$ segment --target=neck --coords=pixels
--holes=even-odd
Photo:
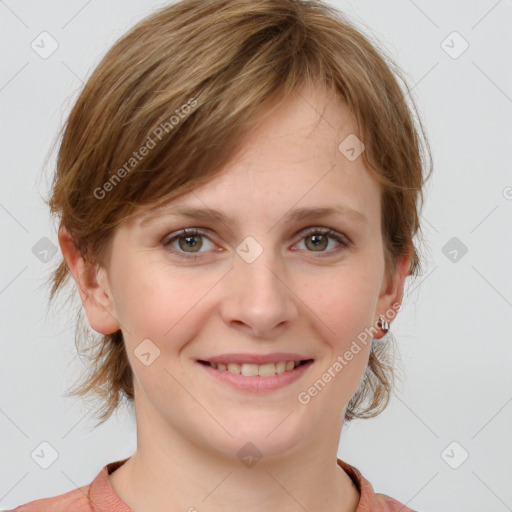
[[[116,494],[135,512],[151,510],[181,510],[191,512],[206,510],[214,512],[277,510],[284,512],[295,512],[300,509],[310,512],[356,512],[360,494],[351,479],[337,463],[337,452],[342,424],[342,418],[336,425],[326,426],[322,435],[315,435],[309,443],[295,444],[277,455],[265,454],[255,463],[249,459],[240,460],[216,446],[209,445],[202,439],[188,437],[168,423],[150,407],[139,405],[136,410],[137,426],[137,452],[110,476],[109,480]]]

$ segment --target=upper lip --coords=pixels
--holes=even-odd
[[[284,361],[299,361],[313,359],[306,356],[294,353],[287,353],[281,352],[283,353],[261,354],[263,355],[253,354],[247,354],[237,353],[223,354],[198,360],[213,363],[228,363],[251,364],[256,364],[261,365],[269,363],[276,363]]]

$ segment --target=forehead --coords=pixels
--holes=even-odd
[[[335,210],[354,221],[370,223],[372,215],[379,217],[380,193],[378,184],[368,171],[361,155],[351,161],[339,147],[347,140],[352,140],[357,130],[355,119],[347,105],[338,97],[320,90],[305,89],[299,91],[286,101],[278,104],[257,128],[247,135],[239,151],[218,175],[208,182],[162,206],[142,213],[138,219],[143,225],[160,215],[173,210],[191,218],[218,220],[224,222],[233,222],[243,216],[263,218],[268,216],[274,219],[288,215],[295,220],[326,214],[328,209]]]

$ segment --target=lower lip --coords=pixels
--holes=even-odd
[[[309,368],[313,364],[312,360],[293,369],[274,376],[267,377],[257,376],[244,376],[241,374],[235,374],[226,370],[221,371],[210,366],[197,362],[197,364],[214,377],[223,382],[238,390],[255,393],[263,393],[278,390],[290,384],[300,378]]]

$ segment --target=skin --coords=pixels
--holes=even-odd
[[[143,212],[115,230],[107,259],[99,269],[86,264],[64,228],[59,233],[60,246],[76,282],[91,327],[102,335],[121,329],[134,376],[138,445],[136,453],[108,478],[115,492],[135,511],[154,510],[262,511],[356,511],[360,495],[349,477],[335,461],[346,407],[364,374],[370,351],[369,343],[306,405],[299,403],[297,394],[308,389],[368,326],[375,326],[379,316],[401,302],[403,285],[411,261],[405,257],[398,261],[397,270],[390,280],[385,280],[379,186],[360,158],[350,162],[337,148],[341,141],[357,130],[354,117],[342,100],[319,89],[304,90],[279,106],[248,138],[241,151],[212,182],[174,200],[165,211],[184,205],[215,209],[234,219],[230,230],[224,222],[187,219],[160,214],[149,224],[142,227]],[[297,352],[315,360],[301,378],[284,388],[267,394],[241,392],[216,381],[195,360],[231,352],[252,353]],[[332,216],[292,222],[281,220],[293,208],[346,205],[364,214],[367,221],[360,223],[346,216]],[[319,249],[303,231],[310,227],[328,227],[351,240],[347,248],[332,238],[319,242]],[[253,237],[264,250],[256,260],[249,264],[234,251],[247,236]],[[166,247],[161,242],[182,228],[201,228],[206,234],[192,240],[196,247],[188,250],[183,237]],[[145,338],[159,348],[160,356],[146,367],[133,352]],[[245,467],[235,454],[250,440],[264,456],[253,467]],[[200,256],[194,260],[184,258],[191,253]]]

